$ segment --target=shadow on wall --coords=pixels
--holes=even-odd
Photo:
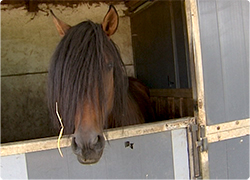
[[[2,77],[1,84],[1,89],[2,93],[1,100],[1,142],[3,143],[44,137],[53,136],[59,134],[54,129],[52,124],[50,121],[47,108],[46,95],[47,74],[35,74],[37,75],[16,76],[6,77]]]

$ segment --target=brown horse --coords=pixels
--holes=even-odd
[[[71,27],[57,18],[52,12],[55,24],[62,38],[53,55],[49,71],[48,88],[48,99],[51,118],[59,128],[59,123],[55,111],[57,101],[58,107],[67,135],[73,133],[72,144],[73,152],[77,155],[79,163],[88,164],[98,162],[102,155],[105,144],[103,130],[109,128],[137,124],[146,122],[154,119],[154,112],[151,106],[149,96],[149,91],[144,85],[134,78],[127,77],[125,69],[119,53],[116,46],[110,38],[115,32],[118,26],[118,15],[116,9],[111,5],[104,19],[102,24],[96,24],[91,21],[84,21],[75,26]]]

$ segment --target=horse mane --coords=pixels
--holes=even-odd
[[[128,78],[127,78],[123,63],[117,48],[113,41],[109,39],[102,29],[101,24],[96,24],[91,21],[85,21],[69,29],[58,45],[52,57],[48,77],[48,104],[51,118],[57,128],[60,127],[56,114],[55,106],[57,101],[60,115],[61,115],[65,129],[65,133],[68,134],[73,133],[75,125],[75,117],[77,110],[83,108],[84,99],[90,100],[92,102],[97,102],[94,107],[100,114],[104,115],[106,111],[105,106],[105,98],[97,98],[94,89],[98,89],[99,97],[105,97],[105,89],[104,80],[102,74],[105,74],[107,59],[113,63],[114,69],[114,107],[113,112],[115,117],[121,116],[126,110],[128,83]],[[105,127],[109,126],[107,123]]]
[[[130,125],[146,123],[155,121],[155,112],[152,106],[150,99],[150,94],[149,90],[142,82],[137,79],[132,77],[128,77],[129,84],[128,91],[126,98],[127,98],[126,102],[127,108],[123,113],[122,115],[116,113],[116,109],[114,108],[109,118],[109,127],[111,128]]]

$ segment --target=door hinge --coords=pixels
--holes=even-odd
[[[205,133],[206,127],[202,125],[201,127],[200,125],[200,133],[199,140],[197,140],[196,145],[198,147],[200,147],[201,152],[207,151],[208,149],[208,141]]]
[[[203,178],[201,177],[200,160],[200,152],[207,151],[208,147],[208,143],[207,139],[205,135],[206,135],[205,130],[206,127],[204,126],[198,126],[197,124],[193,124],[190,126],[190,130],[192,133],[192,138],[193,156],[194,173],[194,177],[199,179]]]
[[[191,130],[193,134],[196,137],[194,138],[193,139],[193,143],[195,144],[197,148],[200,147],[200,150],[201,152],[209,150],[208,149],[208,143],[207,138],[205,132],[206,128],[205,130],[205,126],[202,125],[201,127],[200,125],[198,130],[198,125],[194,124],[191,126]]]

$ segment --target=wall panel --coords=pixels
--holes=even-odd
[[[246,0],[234,1],[227,1],[213,0],[209,1],[205,0],[199,0],[198,3],[201,40],[202,55],[204,74],[205,98],[205,106],[207,113],[207,121],[209,125],[240,119],[249,118],[249,56],[246,50],[248,47],[248,35],[246,32],[248,22],[247,17],[247,13],[249,10],[249,5],[243,8],[242,3],[246,5]]]

